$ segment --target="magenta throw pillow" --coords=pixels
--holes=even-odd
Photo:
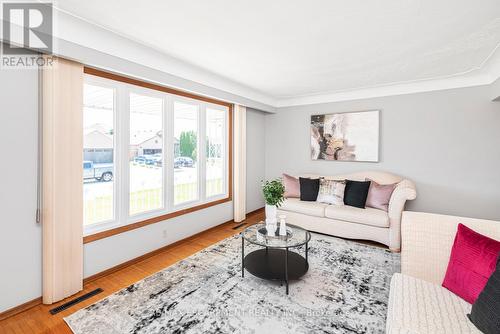
[[[500,252],[500,242],[478,233],[462,224],[459,224],[452,249],[445,277],[442,286],[446,288],[471,304],[475,302],[478,296],[485,286],[489,278],[495,269],[498,256]]]
[[[282,177],[282,181],[285,188],[284,197],[287,198],[300,198],[300,186],[299,179],[295,177],[291,176],[287,174],[283,174]]]
[[[394,184],[382,185],[370,179],[364,179],[367,181],[371,181],[367,199],[366,206],[386,211],[388,211],[389,203],[393,192],[397,185],[398,184]]]

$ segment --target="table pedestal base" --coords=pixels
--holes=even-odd
[[[308,261],[305,258],[298,254],[289,250],[283,249],[278,249],[264,248],[251,252],[243,258],[244,268],[253,275],[260,278],[270,280],[283,280],[286,284],[287,295],[288,293],[288,284],[289,280],[294,280],[298,279],[308,271],[309,267]]]

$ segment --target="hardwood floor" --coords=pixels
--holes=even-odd
[[[125,287],[181,260],[213,244],[239,232],[249,225],[264,220],[264,213],[262,209],[247,216],[246,224],[237,229],[232,229],[239,224],[232,222],[228,222],[184,240],[140,260],[103,276],[99,274],[93,281],[86,280],[83,291],[72,297],[52,305],[38,305],[30,309],[6,319],[0,322],[0,333],[72,333],[63,318]],[[50,315],[49,310],[97,288],[101,288],[105,291],[97,295],[55,315]]]

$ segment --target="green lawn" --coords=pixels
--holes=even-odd
[[[85,216],[84,226],[93,223],[112,219],[112,196],[101,196],[85,202],[84,205]],[[150,189],[133,192],[130,195],[130,213],[134,214],[160,207],[162,202],[162,191],[159,187],[155,189]],[[174,203],[177,204],[188,201],[192,195],[197,193],[197,183],[180,184],[175,186],[174,193],[175,194]],[[214,194],[220,194],[223,190],[223,183],[221,179],[214,179],[207,182],[206,188],[208,197]]]

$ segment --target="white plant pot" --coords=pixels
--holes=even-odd
[[[265,204],[265,208],[266,224],[272,224],[276,225],[277,219],[277,207],[274,205]]]
[[[277,207],[274,205],[270,205],[266,204],[265,207],[266,222],[266,226],[267,234],[270,236],[274,236],[277,228]]]

